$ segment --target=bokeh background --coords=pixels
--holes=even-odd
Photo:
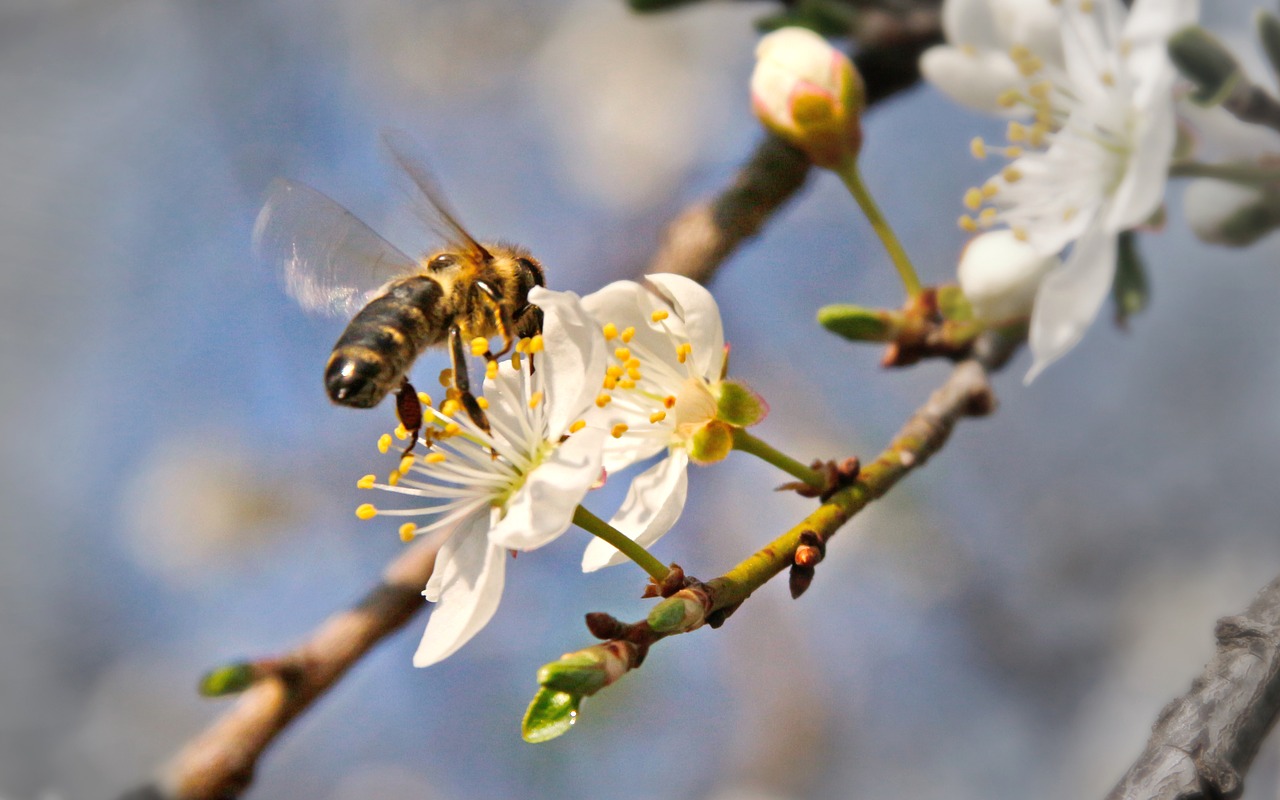
[[[323,396],[319,374],[341,323],[304,317],[248,251],[251,226],[267,182],[281,174],[320,187],[410,252],[430,245],[413,226],[377,143],[380,129],[402,127],[421,141],[461,216],[479,237],[521,241],[543,258],[555,287],[587,292],[642,267],[666,219],[724,184],[761,135],[745,101],[757,18],[769,3],[710,3],[652,18],[629,15],[620,0],[279,0],[9,0],[0,7],[0,509],[0,799],[105,798],[134,785],[231,701],[200,700],[193,689],[202,670],[232,658],[276,652],[360,594],[401,547],[392,524],[355,520],[357,476],[388,468],[373,446],[393,414],[335,409]],[[585,577],[576,570],[586,535],[573,532],[511,568],[503,606],[487,629],[448,662],[424,672],[409,665],[425,616],[385,643],[275,746],[258,772],[255,796],[328,800],[491,797],[760,798],[1100,797],[1138,752],[1161,705],[1186,687],[1212,651],[1212,620],[1241,608],[1280,567],[1280,437],[1276,241],[1236,253],[1201,246],[1184,230],[1174,185],[1167,230],[1140,240],[1154,286],[1153,306],[1125,333],[1100,323],[1069,357],[1024,389],[1025,354],[998,380],[999,414],[963,424],[943,454],[837,536],[809,594],[793,603],[782,580],[764,588],[724,627],[661,643],[639,672],[591,701],[573,734],[540,747],[523,744],[517,728],[539,664],[589,641],[580,617],[592,609],[639,617],[641,575],[628,565]],[[734,370],[772,402],[761,435],[802,458],[873,454],[946,373],[943,364],[884,374],[873,349],[853,347],[818,330],[812,315],[825,302],[897,303],[894,273],[838,180],[816,174],[801,195],[723,269],[713,284],[734,349]],[[968,139],[1000,130],[922,86],[875,109],[868,119],[863,171],[927,280],[948,280],[964,238],[954,225],[962,192],[992,168],[967,157]],[[799,519],[808,502],[768,491],[781,477],[744,455],[693,474],[690,509],[656,553],[709,577]],[[1205,12],[1248,53],[1248,1],[1221,0]],[[1248,780],[1250,798],[1277,795],[1277,747],[1268,744]],[[423,385],[446,363],[438,353],[419,362]],[[616,485],[591,505],[604,514],[618,499]]]

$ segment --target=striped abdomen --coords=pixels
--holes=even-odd
[[[414,276],[398,280],[383,294],[371,301],[351,321],[335,345],[326,370],[325,381],[327,392],[335,403],[362,408],[372,407],[398,386],[415,359],[425,348],[443,341],[447,337],[449,314],[443,303],[444,292],[438,281],[428,276]]]

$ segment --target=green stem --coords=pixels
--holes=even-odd
[[[573,522],[581,528],[610,544],[629,558],[648,573],[655,581],[662,582],[667,576],[670,570],[643,547],[599,518],[579,504],[574,513]]]
[[[826,479],[821,473],[784,454],[758,438],[750,434],[744,428],[733,428],[733,445],[735,449],[751,454],[775,466],[818,490],[826,488]]]
[[[1170,165],[1169,176],[1174,177],[1206,177],[1249,186],[1260,186],[1280,182],[1280,169],[1264,167],[1259,164],[1246,162],[1213,164],[1189,161],[1177,161]]]
[[[923,287],[905,250],[875,202],[862,180],[856,158],[848,158],[835,170],[860,206],[882,243],[895,266],[910,298],[917,298],[921,293]]]

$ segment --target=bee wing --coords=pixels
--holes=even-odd
[[[267,198],[255,224],[253,238],[255,253],[262,259],[277,265],[286,290],[306,311],[338,316],[351,316],[373,298],[387,282],[397,277],[422,271],[417,262],[389,243],[342,206],[318,191],[299,183],[277,178],[269,187]]]
[[[388,130],[383,132],[383,140],[392,158],[410,179],[417,190],[415,208],[421,218],[433,232],[442,237],[451,248],[462,250],[480,259],[487,260],[492,256],[458,221],[456,216],[423,160],[415,155],[417,148],[410,137],[402,131]]]

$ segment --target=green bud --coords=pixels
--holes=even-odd
[[[1201,179],[1190,182],[1184,195],[1184,209],[1188,223],[1197,236],[1204,241],[1231,247],[1242,247],[1250,245],[1280,227],[1280,193],[1265,191],[1211,179]]]
[[[547,689],[581,695],[591,695],[608,684],[609,677],[605,662],[605,655],[593,647],[563,656],[560,660],[547,664],[540,668],[537,674],[538,683]]]
[[[901,333],[905,322],[900,312],[886,309],[871,309],[853,305],[842,304],[823,307],[818,312],[817,319],[821,326],[847,339],[857,341],[888,342],[895,341]]]
[[[545,742],[567,733],[576,720],[582,697],[574,694],[543,688],[533,698],[522,721],[521,729],[523,740],[532,743]]]
[[[659,633],[683,632],[695,629],[705,622],[706,606],[686,589],[656,604],[649,614],[647,620],[650,628]]]
[[[1143,264],[1136,247],[1136,236],[1131,232],[1125,232],[1120,236],[1118,246],[1117,268],[1112,289],[1116,310],[1116,318],[1122,325],[1129,318],[1145,309],[1148,304],[1150,291]]]
[[[253,664],[249,662],[238,662],[213,669],[205,674],[201,679],[198,686],[198,690],[201,695],[208,697],[220,697],[241,692],[248,688],[254,681],[256,677],[256,671]]]
[[[689,441],[689,455],[694,462],[703,465],[723,460],[733,448],[733,440],[732,427],[724,422],[713,420],[704,424],[694,432]]]
[[[1204,106],[1216,105],[1226,99],[1243,75],[1238,63],[1223,44],[1203,28],[1193,25],[1182,29],[1173,35],[1168,42],[1168,51],[1171,59],[1184,76],[1196,84],[1197,88],[1191,98]]]
[[[1274,72],[1280,74],[1280,19],[1273,14],[1263,9],[1258,9],[1255,13],[1255,21],[1260,41]]]
[[[738,427],[748,427],[760,421],[767,415],[769,408],[764,399],[742,383],[730,380],[718,382],[716,389],[719,393],[717,400],[717,419],[730,425]]]

